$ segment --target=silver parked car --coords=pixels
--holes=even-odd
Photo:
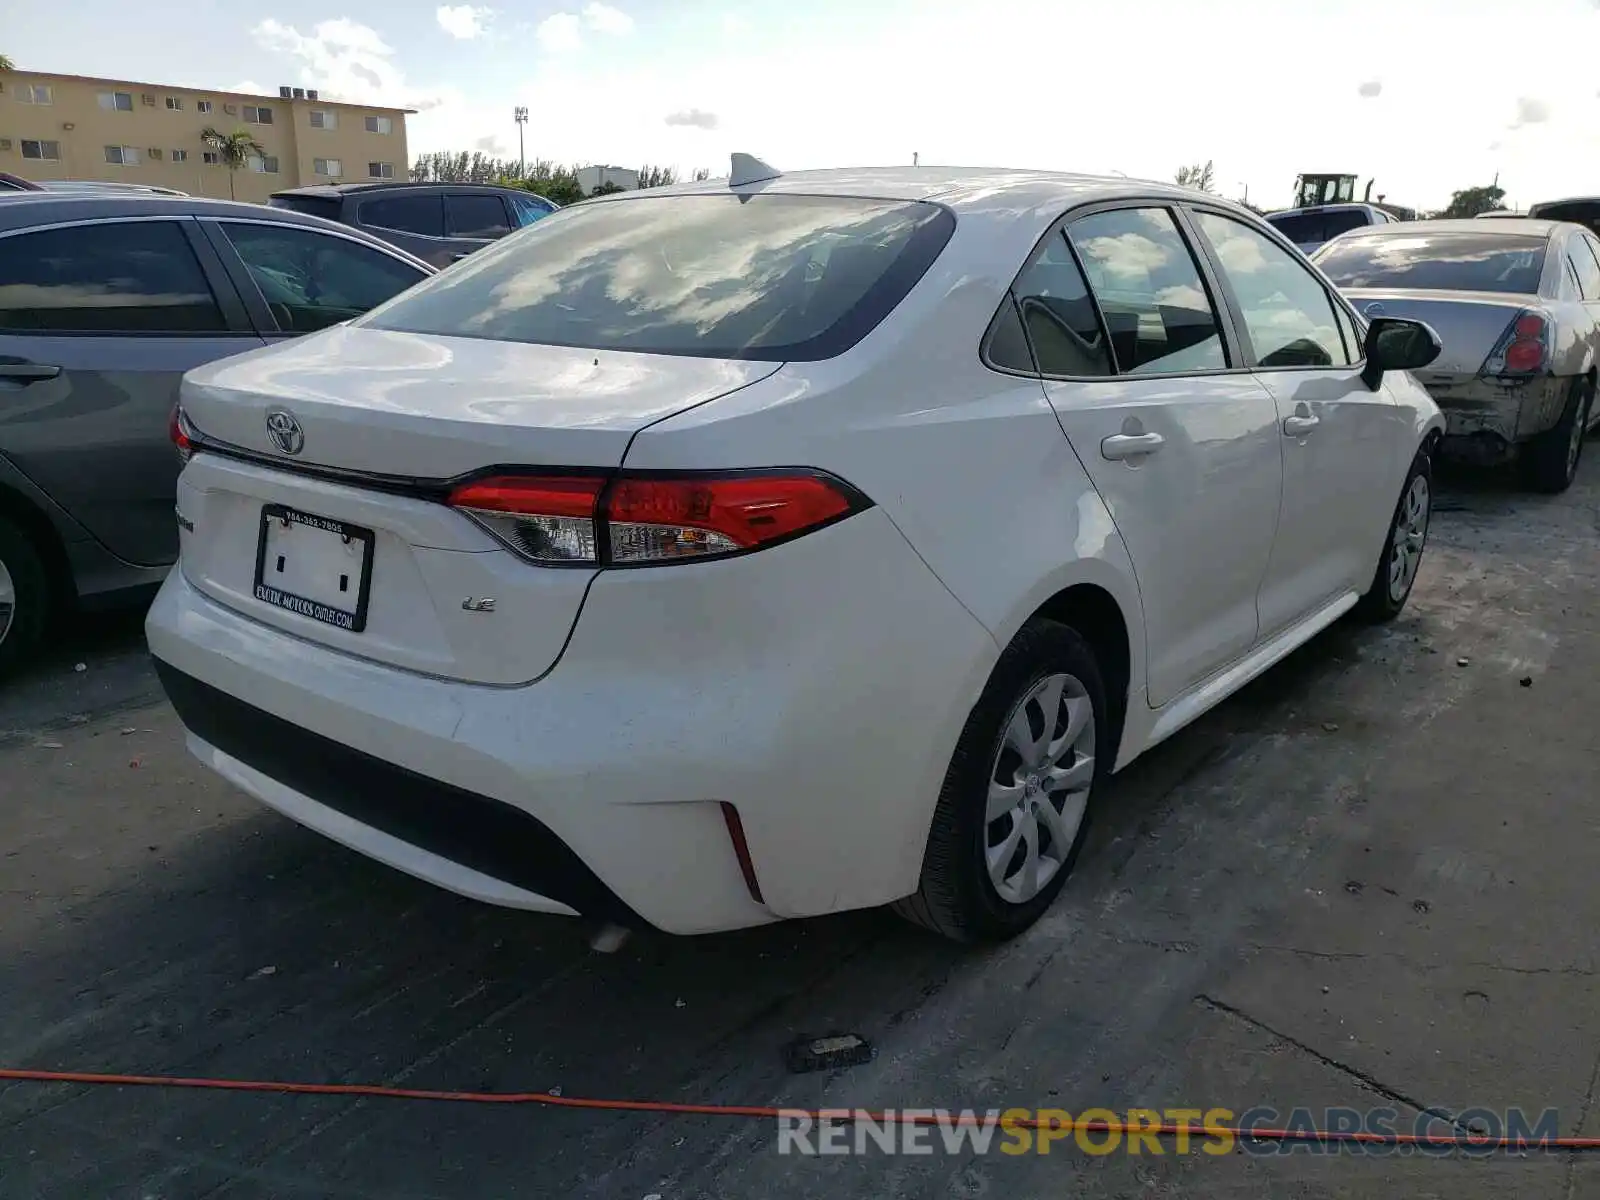
[[[1600,240],[1586,228],[1563,222],[1505,219],[1410,222],[1349,233],[1325,244],[1312,259],[1367,317],[1400,316],[1423,320],[1439,334],[1445,350],[1431,367],[1416,375],[1447,416],[1448,430],[1441,452],[1483,463],[1519,459],[1528,485],[1541,492],[1563,492],[1574,477],[1585,431],[1594,417],[1597,368],[1600,364]]]
[[[306,215],[243,203],[162,197],[34,191],[8,192],[0,202],[0,675],[37,641],[53,613],[149,594],[176,557],[175,492],[179,463],[169,436],[181,375],[193,367],[356,317],[433,273],[427,264],[359,231]]]

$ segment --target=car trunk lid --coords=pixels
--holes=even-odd
[[[594,567],[534,565],[515,556],[464,514],[444,504],[449,481],[493,468],[617,468],[634,433],[653,422],[771,375],[782,364],[618,353],[349,328],[334,330],[190,372],[182,388],[182,406],[200,447],[179,481],[184,576],[213,599],[309,642],[438,677],[505,686],[533,681],[554,663],[578,613]]]
[[[1369,319],[1380,316],[1403,317],[1423,321],[1438,334],[1443,348],[1440,357],[1425,370],[1414,374],[1427,387],[1433,378],[1455,379],[1475,376],[1519,312],[1542,307],[1539,296],[1506,293],[1346,288],[1343,292],[1357,310]]]

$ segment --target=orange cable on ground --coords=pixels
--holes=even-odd
[[[367,1084],[331,1084],[0,1068],[0,1080],[106,1086],[133,1086],[321,1096],[362,1097],[487,1104],[526,1104],[601,1111],[766,1119],[806,1116],[814,1120],[864,1117],[880,1124],[937,1125],[941,1119],[926,1110],[913,1113],[878,1110],[780,1108],[775,1106],[701,1104],[659,1101],[571,1097],[545,1092],[495,1093],[406,1088]],[[1467,1133],[1449,1137],[1400,1133],[1385,1134],[1360,1131],[1251,1128],[1166,1124],[1140,1125],[1119,1121],[1058,1121],[1033,1117],[1010,1121],[1016,1128],[1053,1131],[1196,1137],[1226,1135],[1240,1140],[1409,1146],[1437,1149],[1525,1151],[1532,1149],[1579,1151],[1600,1149],[1600,1137],[1558,1136],[1534,1141]],[[976,1124],[975,1118],[945,1117],[944,1124],[955,1127]]]

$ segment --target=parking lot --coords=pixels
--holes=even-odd
[[[1480,477],[1448,481],[1416,593],[1400,622],[1378,631],[1341,625],[1133,767],[1108,791],[1080,872],[1046,920],[1004,949],[963,952],[877,912],[687,941],[639,934],[613,955],[593,953],[580,924],[481,907],[390,872],[268,812],[192,764],[143,656],[137,619],[102,620],[78,631],[0,697],[0,1065],[323,1081],[745,1104],[1106,1108],[1396,1107],[1406,1129],[1418,1108],[1559,1109],[1563,1133],[1600,1133],[1593,1105],[1600,1051],[1594,881],[1600,680],[1600,456],[1592,456],[1568,494],[1546,500]],[[850,1196],[1600,1196],[1600,1160],[1550,1154],[1464,1159],[1085,1154],[1062,1142],[1048,1156],[780,1157],[770,1122],[390,1101],[13,1084],[0,1091],[0,1193],[7,1197],[193,1197]],[[780,1050],[795,1035],[841,1030],[872,1040],[876,1061],[832,1074],[789,1075]]]

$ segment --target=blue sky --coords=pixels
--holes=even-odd
[[[1600,43],[1600,0],[1261,0],[984,0],[789,0],[462,0],[271,0],[245,10],[203,0],[161,10],[117,0],[10,0],[3,50],[22,68],[221,88],[309,85],[345,98],[421,108],[408,124],[411,150],[474,149],[516,155],[515,105],[528,105],[527,155],[564,161],[725,168],[731,150],[749,150],[784,168],[911,162],[1026,166],[1168,178],[1181,163],[1214,158],[1220,190],[1273,208],[1287,203],[1300,170],[1356,172],[1395,203],[1437,206],[1456,188],[1500,178],[1514,204],[1600,188],[1600,83],[1563,49]]]

